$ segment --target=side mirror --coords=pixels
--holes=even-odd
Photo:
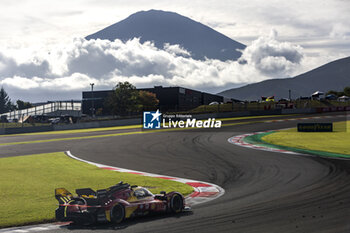
[[[159,193],[165,196],[166,194],[166,192],[164,191],[162,191]]]

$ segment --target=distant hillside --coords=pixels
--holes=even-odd
[[[163,48],[164,43],[178,44],[187,50],[190,51],[193,58],[202,60],[206,57],[212,59],[218,59],[223,61],[228,60],[236,60],[242,55],[237,49],[241,50],[245,48],[245,45],[231,39],[207,26],[176,13],[156,10],[151,10],[149,11],[141,11],[131,15],[127,18],[86,37],[86,39],[107,39],[112,41],[116,39],[121,39],[123,42],[136,37],[142,42],[147,41],[153,41],[158,48]]]
[[[330,90],[342,90],[346,86],[350,86],[350,57],[340,59],[329,63],[310,71],[292,78],[282,79],[273,79],[251,84],[238,88],[231,89],[218,93],[221,95],[232,98],[244,100],[255,100],[260,99],[261,96],[269,96],[274,95],[278,98],[288,98],[288,90],[291,90],[292,98],[296,98],[302,96],[309,96],[314,92],[319,90],[320,91],[326,92]]]

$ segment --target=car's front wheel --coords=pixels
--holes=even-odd
[[[174,194],[171,198],[170,203],[170,207],[172,212],[177,213],[181,212],[183,209],[183,198],[178,194]]]
[[[125,209],[123,205],[119,203],[117,204],[112,208],[111,213],[111,221],[116,224],[117,224],[123,221],[125,217]]]

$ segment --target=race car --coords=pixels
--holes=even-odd
[[[59,188],[55,189],[55,197],[58,201],[59,205],[55,212],[56,220],[59,221],[71,221],[78,224],[90,224],[98,222],[109,222],[117,224],[128,218],[146,215],[152,213],[178,213],[183,211],[185,207],[185,200],[182,194],[175,192],[163,193],[154,195],[147,189],[136,185],[132,186],[126,183],[120,182],[119,183],[106,189],[98,190],[96,192],[90,188],[76,189],[77,196],[73,196],[69,191],[64,188]]]

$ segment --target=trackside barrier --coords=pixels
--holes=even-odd
[[[27,133],[42,132],[53,131],[54,129],[54,127],[52,126],[37,126],[35,127],[27,127],[9,128],[4,128],[0,129],[0,134],[14,134]]]
[[[54,130],[69,130],[76,129],[95,128],[109,127],[118,126],[137,125],[142,124],[142,119],[138,118],[134,119],[125,119],[117,120],[94,122],[87,122],[74,124],[66,125],[55,125],[53,126]]]
[[[233,112],[225,112],[215,113],[197,114],[189,114],[193,116],[193,118],[199,119],[216,118],[223,118],[238,117],[249,116],[268,115],[278,115],[282,114],[282,110],[280,109],[275,109],[271,110],[253,111]]]
[[[347,107],[329,107],[317,108],[316,111],[318,113],[332,112],[343,111],[350,111],[350,106],[345,106]]]
[[[282,109],[282,114],[298,114],[311,113],[315,113],[317,112],[316,109],[312,108],[306,108],[304,109]]]
[[[109,127],[118,126],[137,125],[142,124],[141,119],[137,118],[138,119],[132,119],[114,120],[110,121],[92,122],[88,122],[72,124],[62,125],[37,126],[33,127],[29,127],[7,128],[0,128],[0,135],[9,134],[31,133],[38,132],[54,131],[65,130],[83,129],[90,128],[98,128]]]

